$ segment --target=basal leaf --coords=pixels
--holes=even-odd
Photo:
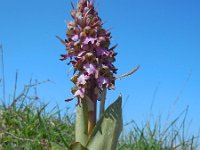
[[[86,145],[88,138],[88,133],[87,135],[88,129],[88,112],[87,108],[86,101],[82,100],[80,100],[80,102],[78,106],[77,107],[76,121],[75,128],[75,140],[76,142],[80,142],[82,145]]]
[[[88,142],[86,146],[89,150],[115,150],[117,145],[118,139],[122,130],[123,123],[122,118],[122,110],[121,106],[122,102],[122,98],[120,95],[117,100],[112,104],[108,107],[100,119],[97,123],[93,131],[93,132],[89,138]]]

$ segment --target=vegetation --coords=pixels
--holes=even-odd
[[[61,113],[58,107],[56,107],[48,113],[47,109],[47,104],[42,104],[37,96],[30,96],[31,89],[41,83],[33,84],[30,83],[29,85],[24,87],[22,93],[17,96],[10,105],[2,104],[0,110],[0,149],[9,149],[7,150],[18,149],[36,150],[50,149],[53,147],[59,149],[66,147],[74,140],[74,122],[73,116],[68,114],[66,108],[66,111]]]
[[[185,124],[186,126],[185,119],[187,112],[185,110],[184,112],[172,121],[171,121],[169,125],[164,128],[162,126],[163,124],[159,121],[153,124],[152,126],[148,120],[143,127],[139,127],[133,120],[132,125],[132,130],[127,133],[129,134],[123,135],[122,133],[121,139],[119,142],[119,150],[198,150],[198,143],[199,141],[198,136],[193,136],[195,135],[189,136],[187,137],[185,133],[186,131]],[[181,120],[183,116],[183,119],[181,123],[178,122],[181,121]]]
[[[24,88],[20,94],[14,98],[11,104],[2,103],[0,109],[0,149],[4,150],[19,150],[23,149],[28,150],[40,150],[51,149],[55,150],[59,150],[66,149],[74,140],[74,116],[69,114],[67,108],[63,113],[57,106],[52,110],[48,112],[47,104],[42,104],[37,95],[30,96],[36,86],[42,82],[32,84],[30,81],[30,84],[24,87]],[[196,150],[199,148],[198,145],[199,140],[197,135],[189,137],[186,137],[185,133],[186,129],[186,121],[187,109],[184,111],[167,126],[164,128],[159,120],[153,126],[148,120],[143,127],[137,125],[134,121],[129,124],[133,127],[126,134],[124,130],[120,138],[118,145],[118,150]]]

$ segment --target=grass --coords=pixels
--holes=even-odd
[[[172,121],[166,126],[163,129],[162,124],[159,120],[153,124],[152,124],[148,121],[146,121],[145,125],[141,127],[139,127],[133,120],[132,125],[132,127],[128,134],[122,134],[121,138],[119,142],[119,150],[197,150],[199,149],[198,144],[199,140],[199,136],[193,136],[195,135],[189,136],[187,137],[185,133],[186,131],[185,125],[186,125],[185,121],[187,112],[185,111],[182,113],[176,118]],[[182,122],[181,120],[182,115],[184,114]]]
[[[73,116],[68,114],[66,109],[62,114],[58,107],[56,107],[48,113],[47,109],[47,104],[42,104],[37,96],[30,96],[31,88],[35,88],[34,87],[39,84],[30,84],[23,89],[21,94],[14,98],[10,105],[2,104],[0,108],[0,149],[17,150],[25,149],[28,150],[32,150],[38,149],[36,150],[51,149],[57,147],[57,149],[61,149],[68,146],[74,139],[74,122]]]
[[[37,95],[31,96],[30,95],[35,92],[30,91],[34,89],[40,84],[44,82],[37,82],[33,84],[30,80],[30,82],[22,91],[18,96],[16,93],[16,89],[13,93],[13,99],[11,104],[6,104],[2,102],[0,106],[0,150],[46,150],[59,150],[66,149],[74,140],[74,116],[69,114],[67,109],[61,114],[61,110],[57,106],[52,110],[48,112],[47,104],[42,104],[40,100]],[[161,123],[160,118],[153,125],[151,121],[146,121],[143,126],[139,126],[136,122],[132,121],[130,125],[131,125],[131,130],[126,133],[123,131],[118,144],[118,150],[198,150],[198,141],[199,143],[198,135],[186,136],[186,118],[188,109],[185,109],[179,116],[163,127],[163,123]],[[17,83],[17,77],[15,87]]]

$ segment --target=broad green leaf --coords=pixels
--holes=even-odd
[[[77,107],[76,121],[75,126],[75,140],[76,142],[80,142],[82,145],[86,145],[88,138],[88,133],[87,135],[88,129],[88,114],[87,105],[85,100],[80,100],[80,102]]]
[[[123,123],[122,118],[122,110],[121,106],[122,102],[122,98],[120,95],[117,100],[112,104],[108,107],[100,119],[97,123],[93,131],[93,132],[89,138],[88,142],[86,146],[89,150],[115,150],[118,142],[118,139],[122,130]]]
[[[78,142],[73,143],[71,146],[70,146],[68,150],[89,150],[86,148]]]

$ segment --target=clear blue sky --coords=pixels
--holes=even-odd
[[[113,44],[119,44],[116,50],[118,53],[116,65],[119,68],[118,75],[125,73],[138,65],[141,65],[140,70],[130,77],[121,80],[116,83],[116,91],[109,91],[107,104],[109,104],[122,92],[124,100],[124,122],[128,122],[132,119],[136,120],[139,124],[147,118],[150,111],[151,102],[154,101],[153,112],[155,116],[162,114],[164,118],[170,111],[172,114],[172,118],[176,116],[189,105],[189,113],[188,118],[192,120],[192,126],[197,129],[200,125],[200,91],[200,0],[128,0],[124,1],[120,0],[96,0],[96,5],[100,15],[105,23],[105,28],[111,28],[113,39]],[[56,34],[65,39],[66,26],[64,20],[71,21],[70,12],[71,8],[69,0],[61,0],[57,1],[53,0],[0,0],[0,43],[2,43],[4,48],[6,83],[6,94],[8,98],[12,94],[14,83],[14,76],[17,69],[19,73],[19,90],[28,82],[30,78],[41,80],[49,79],[54,82],[41,85],[38,89],[38,93],[42,100],[49,102],[52,107],[57,102],[61,107],[70,106],[72,112],[75,108],[75,102],[65,103],[64,99],[71,97],[70,89],[72,85],[69,80],[71,76],[67,72],[70,67],[64,62],[59,61],[59,55],[65,52],[65,47],[55,38]],[[172,105],[177,101],[175,106]],[[73,0],[74,4],[77,1]]]

